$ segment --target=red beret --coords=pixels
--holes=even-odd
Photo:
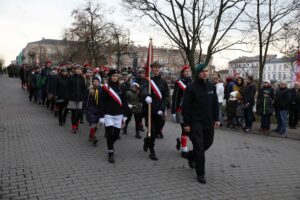
[[[186,70],[190,69],[190,66],[186,65],[184,65],[183,67],[182,65],[181,73],[182,73]]]

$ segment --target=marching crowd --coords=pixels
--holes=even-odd
[[[71,129],[74,134],[78,132],[80,124],[84,122],[84,115],[89,125],[89,140],[94,146],[98,142],[96,134],[99,125],[104,125],[108,151],[108,162],[114,163],[115,142],[120,138],[120,132],[127,135],[127,128],[133,116],[135,124],[135,138],[142,139],[141,132],[144,132],[143,119],[147,128],[150,116],[151,130],[143,140],[143,151],[150,151],[149,158],[153,160],[158,160],[155,151],[155,139],[164,137],[163,130],[169,108],[174,122],[181,125],[180,137],[176,140],[176,149],[181,151],[182,157],[186,158],[190,167],[195,168],[199,183],[205,183],[205,151],[212,145],[214,136],[214,128],[224,126],[236,129],[241,128],[247,132],[251,131],[255,116],[253,111],[256,104],[256,112],[261,118],[261,131],[266,134],[270,129],[271,117],[274,111],[277,121],[277,127],[274,131],[282,135],[286,135],[288,119],[290,128],[296,128],[300,109],[300,84],[296,83],[293,89],[288,89],[286,83],[281,82],[276,89],[269,81],[265,80],[262,87],[258,89],[252,77],[248,76],[245,80],[237,74],[233,77],[227,78],[225,82],[219,74],[215,73],[209,79],[206,64],[196,64],[195,69],[195,77],[191,77],[191,70],[189,66],[182,66],[178,79],[174,82],[173,92],[170,94],[169,86],[160,71],[161,64],[157,62],[151,63],[151,79],[149,80],[144,68],[133,70],[124,68],[120,71],[104,67],[92,67],[87,64],[83,66],[76,64],[66,64],[59,66],[53,66],[50,60],[42,67],[25,65],[20,68],[21,87],[28,90],[29,101],[44,105],[53,111],[58,120],[58,124],[63,127],[66,123],[67,114],[71,113]],[[193,150],[189,151],[187,145],[189,137],[193,145]]]

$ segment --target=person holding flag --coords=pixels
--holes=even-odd
[[[215,85],[208,80],[208,71],[206,68],[207,64],[197,64],[195,67],[196,76],[194,81],[188,85],[185,91],[183,100],[182,109],[183,122],[184,132],[188,133],[189,137],[193,144],[193,151],[190,151],[188,155],[189,166],[193,168],[195,163],[195,168],[198,182],[204,184],[206,183],[205,174],[205,151],[209,149],[213,142],[214,136],[214,128],[219,127],[221,123],[218,121],[219,111],[218,100]]]
[[[107,138],[108,153],[108,159],[109,163],[115,163],[114,154],[114,144],[119,137],[120,132],[122,125],[127,121],[128,106],[125,94],[121,90],[119,82],[119,72],[115,69],[111,69],[108,74],[108,78],[107,82],[102,86],[102,90],[100,94],[100,123],[104,125]]]
[[[180,123],[182,131],[181,134],[181,139],[177,138],[176,141],[177,141],[176,148],[179,151],[181,148],[181,154],[185,159],[188,153],[188,146],[187,148],[188,137],[187,132],[184,131],[183,127],[183,123],[182,112],[181,114],[182,108],[183,96],[187,86],[192,80],[190,74],[190,67],[186,65],[184,65],[180,73],[180,78],[175,82],[174,89],[172,97],[172,104],[171,111],[173,119],[175,123]]]
[[[158,160],[157,156],[156,156],[154,148],[155,144],[155,139],[160,130],[164,121],[163,116],[164,118],[164,113],[168,103],[169,94],[169,90],[167,82],[161,77],[160,73],[161,64],[156,61],[150,65],[152,77],[149,80],[150,74],[149,64],[146,70],[146,79],[149,81],[144,82],[141,86],[141,96],[143,100],[143,111],[145,114],[146,121],[146,125],[148,128],[148,133],[146,138],[144,138],[144,144],[143,148],[146,153],[150,149],[150,154],[149,156],[151,160]]]

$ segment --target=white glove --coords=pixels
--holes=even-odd
[[[172,114],[173,121],[176,122],[177,122],[176,114]]]
[[[157,113],[158,115],[163,116],[163,113],[160,109]]]
[[[127,121],[127,117],[123,117],[122,120],[123,124],[124,123]]]
[[[128,106],[130,109],[134,106],[132,104],[128,104]]]
[[[147,103],[148,104],[152,103],[152,98],[149,96],[147,96],[145,100]]]
[[[105,122],[104,118],[100,118],[99,120],[100,124],[103,124],[104,126]]]

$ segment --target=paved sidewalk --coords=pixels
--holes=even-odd
[[[154,162],[149,159],[147,153],[142,152],[142,141],[134,138],[133,127],[130,127],[128,135],[122,137],[116,144],[116,164],[108,164],[107,159],[106,142],[103,136],[104,131],[101,127],[97,134],[100,139],[98,147],[92,147],[88,140],[88,130],[87,123],[80,127],[80,134],[71,134],[69,118],[66,127],[58,127],[58,121],[49,110],[42,106],[30,103],[27,98],[27,93],[19,88],[19,80],[0,76],[0,199],[98,199],[141,200],[145,199],[166,200],[193,200],[206,199],[215,200],[220,199],[237,200],[246,199],[261,200],[280,199],[287,200],[300,200],[300,141],[235,132],[224,129],[216,131],[214,145],[207,151],[207,185],[197,183],[195,172],[189,168],[186,162],[175,149],[175,140],[179,133],[179,126],[172,123],[167,122],[164,131],[165,139],[158,139],[156,144],[157,154],[159,161]]]

